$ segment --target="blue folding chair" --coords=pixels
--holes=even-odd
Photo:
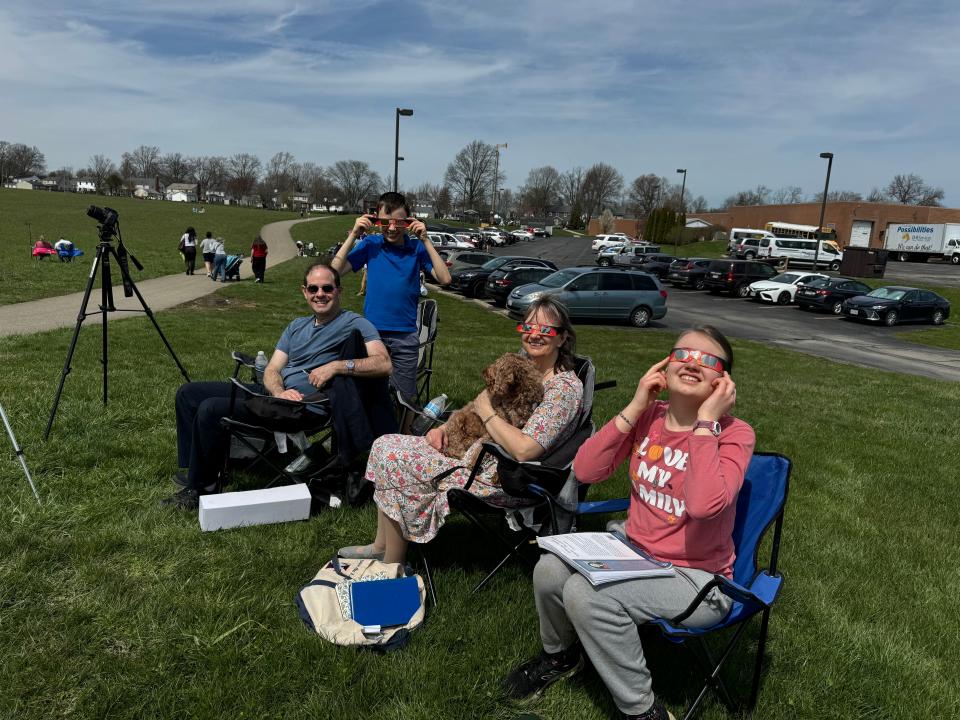
[[[783,579],[777,567],[784,512],[792,463],[787,457],[778,454],[754,453],[737,500],[736,519],[733,535],[736,556],[732,580],[718,574],[704,586],[686,610],[674,618],[651,621],[670,641],[677,643],[693,640],[700,653],[693,653],[705,673],[705,683],[697,697],[684,715],[684,719],[692,718],[709,689],[713,688],[729,710],[734,711],[744,706],[735,702],[719,675],[721,668],[739,642],[753,617],[760,613],[761,622],[750,695],[745,708],[750,718],[756,703],[771,609],[781,590]],[[702,628],[681,627],[679,623],[691,616],[709,592],[716,588],[735,601],[727,617],[713,626]],[[626,511],[630,498],[579,503],[578,514],[585,515]],[[716,662],[703,637],[738,625]],[[758,555],[761,541],[772,524],[774,529],[769,564],[765,570],[758,567]]]

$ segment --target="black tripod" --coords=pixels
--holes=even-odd
[[[54,422],[65,381],[72,368],[71,363],[82,324],[87,317],[99,313],[101,317],[102,332],[103,401],[106,406],[108,399],[108,312],[142,312],[137,309],[117,309],[114,304],[110,257],[114,257],[120,270],[125,296],[130,298],[135,294],[142,306],[142,310],[149,318],[184,378],[189,383],[190,378],[158,324],[155,317],[130,275],[127,261],[128,255],[139,271],[144,268],[135,257],[127,252],[119,232],[118,216],[116,211],[89,206],[88,215],[101,221],[99,228],[100,240],[88,279],[74,331],[63,368],[45,432],[44,438],[48,439]],[[98,269],[102,267],[101,288],[101,303],[98,311],[87,313],[87,307]],[[118,239],[118,249],[113,248],[111,240],[115,233]]]

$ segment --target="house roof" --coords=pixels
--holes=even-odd
[[[166,186],[166,190],[169,192],[195,192],[197,189],[197,183],[172,183]]]

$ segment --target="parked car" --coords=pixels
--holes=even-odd
[[[555,271],[551,268],[521,264],[519,266],[503,268],[493,271],[487,279],[485,286],[485,295],[497,305],[503,307],[509,294],[514,288],[531,283],[535,283]]]
[[[547,276],[538,282],[517,288],[509,294],[506,306],[511,317],[522,318],[531,303],[547,294],[566,304],[573,319],[606,319],[626,321],[637,327],[645,327],[654,319],[663,318],[667,311],[667,292],[656,277],[648,273],[625,268],[574,267],[561,270]]]
[[[873,290],[867,294],[847,299],[843,305],[843,313],[846,318],[881,322],[890,327],[902,321],[915,322],[929,322],[935,325],[941,325],[950,315],[950,304],[947,299],[929,290],[898,286],[885,286]]]
[[[610,246],[627,242],[629,239],[622,235],[601,234],[595,237],[590,248],[596,251]]]
[[[795,295],[795,299],[800,310],[814,309],[827,310],[839,316],[843,311],[843,303],[846,299],[860,295],[865,295],[871,291],[871,287],[862,282],[847,277],[828,277],[821,279],[816,279],[799,286]]]
[[[771,232],[759,229],[741,228],[732,228],[729,234],[729,240],[727,248],[727,254],[732,257],[742,257],[745,250],[744,242],[748,239],[757,240],[765,238],[769,240],[775,237]],[[753,249],[753,257],[757,257],[757,249],[761,245],[755,241],[749,244]]]
[[[428,232],[428,236],[435,248],[460,249],[474,249],[473,244],[457,237],[449,233],[441,232]]]
[[[512,235],[519,240],[530,241],[534,237],[533,233],[522,229],[512,231]]]
[[[612,257],[618,253],[624,246],[624,244],[617,244],[601,249],[597,254],[596,261],[597,265],[606,266],[613,264]]]
[[[680,258],[671,263],[666,280],[676,287],[686,286],[698,290],[704,289],[706,276],[709,265],[712,260],[708,258]]]
[[[669,272],[670,265],[677,259],[675,256],[657,253],[652,253],[644,256],[643,260],[639,265],[639,269],[656,275],[660,280],[664,280]]]
[[[553,270],[557,269],[555,264],[549,261],[540,259],[520,256],[500,256],[493,258],[480,266],[464,268],[451,272],[452,279],[449,288],[463,293],[469,297],[479,297],[483,295],[487,278],[494,271],[502,268],[507,269],[523,265],[535,267],[544,267]]]
[[[769,279],[776,275],[777,271],[769,265],[755,261],[735,260],[713,260],[708,267],[705,285],[709,292],[714,293],[723,291],[741,297],[747,297],[749,293],[749,284],[755,281]]]
[[[660,252],[660,246],[654,245],[641,245],[629,243],[623,245],[616,251],[602,256],[598,256],[598,264],[605,266],[620,265],[640,268],[647,259],[648,255]]]
[[[449,271],[452,273],[467,268],[476,268],[497,257],[489,253],[482,252],[475,250],[452,250],[450,251],[443,251],[441,255],[446,254],[445,261]]]
[[[804,272],[788,271],[775,276],[767,280],[757,281],[749,285],[749,298],[784,305],[791,304],[794,300],[798,285],[809,283],[816,279],[828,277],[818,273],[812,274]]]

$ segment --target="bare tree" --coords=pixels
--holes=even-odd
[[[218,156],[203,156],[189,159],[191,170],[189,177],[193,181],[197,183],[199,196],[204,197],[206,192],[211,189],[223,189],[226,183],[228,174],[226,157]]]
[[[827,202],[862,201],[863,197],[861,193],[855,191],[843,190],[828,191],[827,198]],[[813,202],[822,202],[823,194],[821,190],[813,196]]]
[[[474,209],[482,208],[490,198],[495,179],[494,175],[496,167],[496,150],[494,146],[475,139],[457,153],[453,161],[449,164],[445,173],[444,182],[462,201],[465,206]],[[502,185],[506,177],[500,172],[496,185]]]
[[[645,174],[634,179],[627,190],[627,196],[628,210],[635,215],[641,217],[646,216],[659,205],[663,188],[662,179],[654,174]]]
[[[871,190],[866,200],[868,202],[880,203],[889,202],[889,199],[879,188],[875,187],[871,189]]]
[[[690,201],[687,209],[689,213],[700,213],[707,212],[709,206],[705,196],[700,195]]]
[[[548,165],[533,169],[529,172],[526,183],[520,188],[520,202],[523,207],[531,212],[536,216],[544,216],[549,208],[555,204],[558,199],[561,175],[554,167]]]
[[[162,157],[159,164],[161,178],[165,184],[185,182],[193,173],[193,160],[178,152],[168,153]]]
[[[31,175],[42,175],[45,169],[45,156],[36,146],[31,146],[21,143],[7,143],[3,150],[2,169],[1,176],[21,177]]]
[[[130,168],[132,175],[124,177],[134,176],[144,178],[151,178],[160,174],[160,151],[158,147],[142,145],[130,153],[124,153],[124,159],[129,160]]]
[[[603,233],[609,233],[613,231],[615,222],[613,213],[608,207],[601,212],[600,221],[601,228]]]
[[[244,153],[232,155],[228,162],[229,176],[228,187],[231,193],[238,198],[251,193],[256,186],[260,175],[261,165],[260,161],[255,155]]]
[[[623,189],[623,179],[621,174],[613,167],[604,163],[596,163],[587,170],[584,176],[582,187],[582,202],[586,216],[587,226],[593,215],[605,208],[616,203]]]
[[[117,170],[113,162],[107,156],[100,154],[96,154],[90,158],[90,164],[89,173],[98,191],[103,191],[106,178],[110,175],[116,174]]]
[[[362,210],[362,202],[367,196],[376,192],[380,183],[380,177],[366,162],[355,160],[343,160],[337,162],[328,169],[327,173],[332,181],[340,190],[344,206],[350,210]]]
[[[885,189],[886,195],[896,202],[904,204],[931,206],[940,206],[944,196],[944,189],[927,185],[923,179],[918,175],[912,173],[905,175],[899,174],[894,177]]]
[[[727,209],[734,206],[763,205],[768,203],[771,190],[765,186],[761,184],[754,189],[750,190],[742,190],[729,197],[724,201],[723,208]]]
[[[516,214],[517,206],[517,199],[510,188],[504,188],[498,191],[498,212],[502,217],[507,218],[511,217]]]
[[[803,189],[799,186],[784,186],[779,188],[771,193],[771,200],[772,204],[796,204],[803,201]]]
[[[442,216],[448,215],[452,209],[452,198],[449,190],[445,185],[438,190],[434,201],[436,211]]]
[[[281,192],[293,189],[300,189],[293,186],[294,157],[290,152],[282,151],[275,154],[266,164],[264,181],[271,189],[281,191]]]
[[[564,203],[573,206],[581,197],[583,182],[585,171],[580,167],[575,167],[561,175],[558,188],[560,196]]]

